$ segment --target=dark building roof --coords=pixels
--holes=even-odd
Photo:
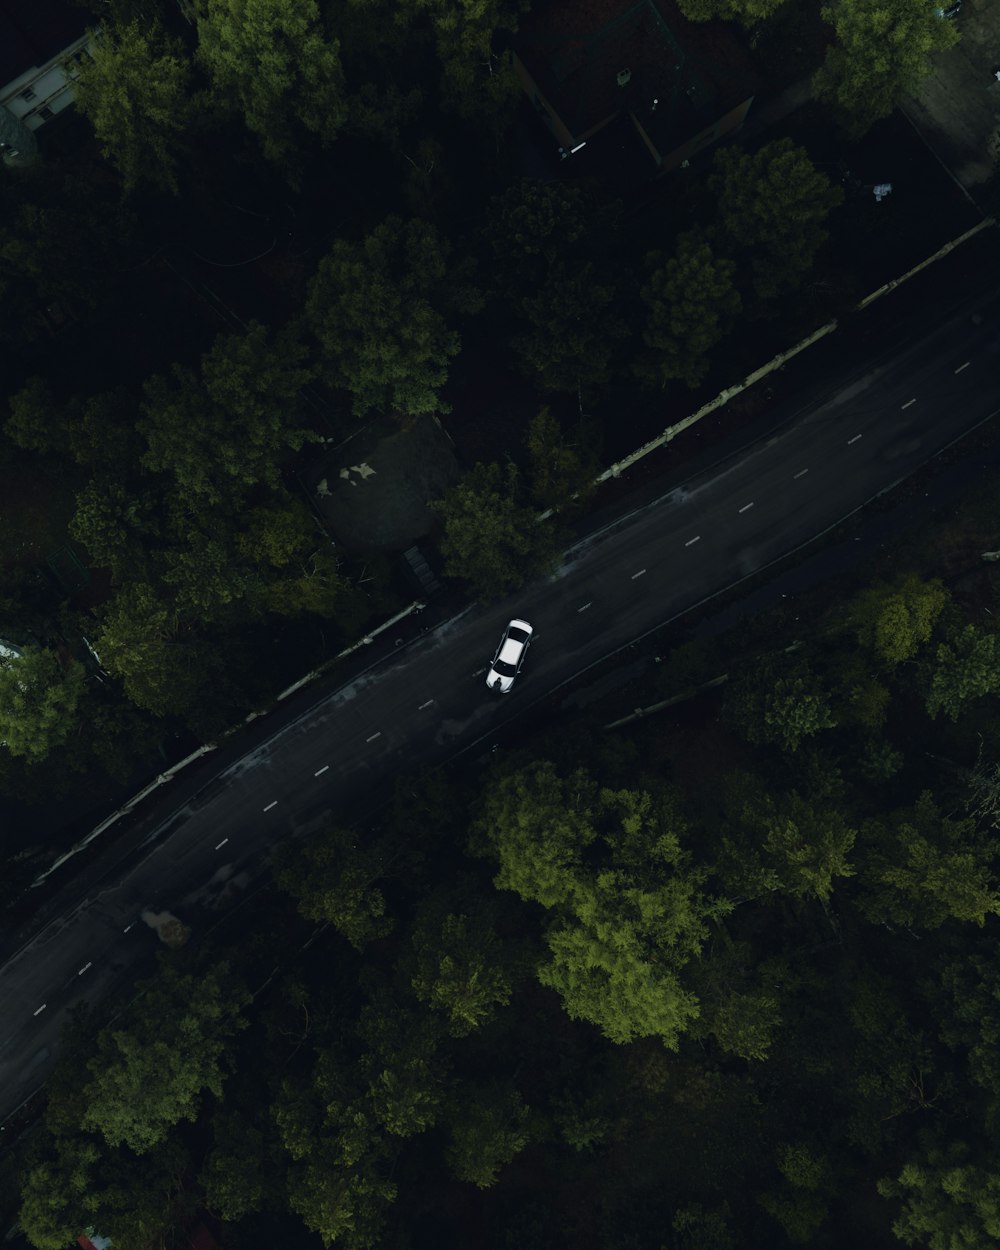
[[[578,138],[619,111],[628,109],[638,117],[661,153],[673,148],[755,93],[760,81],[733,32],[721,22],[693,23],[683,17],[672,0],[540,0],[522,20],[513,45],[530,74],[571,133]],[[621,71],[627,71],[627,83],[619,85]]]
[[[44,64],[83,35],[88,25],[94,24],[94,18],[85,11],[63,0],[0,0],[0,88],[32,67]]]

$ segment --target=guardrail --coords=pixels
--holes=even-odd
[[[246,724],[261,716],[266,715],[279,703],[328,671],[338,662],[362,647],[371,644],[377,636],[412,613],[422,611],[427,605],[416,601],[387,620],[358,640],[275,696],[272,707],[249,713],[242,723],[223,732],[218,741],[203,745],[182,760],[160,773],[157,777],[59,857],[30,884],[32,889],[42,885],[48,877],[71,858],[82,851],[111,826],[128,814],[144,799],[161,785],[170,780],[191,763],[205,754],[218,748],[220,744],[236,733]]]

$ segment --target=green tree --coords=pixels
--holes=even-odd
[[[510,462],[505,466],[478,463],[443,499],[431,502],[429,507],[442,518],[445,533],[441,545],[447,576],[466,579],[477,596],[484,600],[500,598],[521,586],[530,578],[546,572],[554,562],[557,537],[548,524],[538,522],[535,511],[520,501],[518,468]]]
[[[268,1204],[278,1205],[282,1196],[276,1189],[274,1174],[275,1163],[267,1137],[260,1127],[240,1111],[222,1108],[213,1118],[213,1144],[206,1157],[198,1182],[204,1188],[206,1206],[214,1215],[228,1222],[235,1222]]]
[[[780,889],[793,897],[816,897],[822,902],[828,901],[838,878],[853,876],[855,871],[848,858],[856,840],[856,833],[842,813],[831,807],[822,807],[794,791],[781,795],[759,791],[754,799],[744,804],[741,820],[755,846],[759,846],[763,863],[772,871]]]
[[[79,730],[86,685],[86,674],[82,664],[72,660],[64,667],[53,651],[28,646],[19,657],[0,657],[0,742],[9,752],[33,762],[42,761]]]
[[[253,321],[244,335],[220,336],[210,352],[202,358],[200,379],[193,371],[175,364],[172,381],[158,375],[147,381],[139,429],[148,445],[141,461],[148,470],[171,473],[180,493],[207,505],[233,501],[260,483],[278,489],[282,462],[290,452],[319,437],[296,423],[300,389],[312,378],[312,370],[304,364],[305,348],[283,334],[270,341],[268,328]]]
[[[871,673],[869,664],[863,655],[853,651],[848,653],[831,651],[832,660],[827,669],[833,682],[832,697],[832,708],[838,724],[854,724],[874,736],[884,723],[891,698],[890,690]]]
[[[497,142],[511,122],[521,95],[521,87],[513,68],[511,55],[494,52],[494,37],[497,31],[516,32],[518,14],[527,10],[529,0],[406,0],[406,6],[429,17],[434,34],[438,60],[441,66],[441,99],[445,109],[478,126],[488,126]]]
[[[770,19],[788,0],[678,0],[678,6],[686,17],[692,21],[725,20],[738,20],[746,27],[753,27]]]
[[[353,411],[359,417],[374,409],[409,417],[448,410],[438,395],[447,378],[449,360],[459,352],[459,335],[447,327],[443,310],[476,312],[483,301],[467,282],[468,267],[450,259],[450,247],[427,222],[390,216],[357,244],[338,238],[321,261],[309,287],[306,309],[307,322],[321,345],[327,380],[353,394]]]
[[[191,69],[181,41],[165,35],[157,23],[148,28],[135,21],[124,27],[103,27],[91,36],[92,60],[82,66],[76,86],[76,105],[91,123],[104,155],[118,167],[126,192],[132,192],[142,180],[176,194],[178,190],[178,168],[186,153],[185,133],[189,129],[197,104],[191,92]]]
[[[853,1037],[841,1044],[848,1059],[846,1073],[850,1088],[850,1109],[847,1121],[847,1137],[851,1144],[860,1147],[869,1158],[882,1156],[906,1122],[903,1117],[931,1110],[938,1098],[938,1090],[934,1042],[928,1032],[937,1032],[937,1020],[932,1022],[930,1031],[912,1022],[901,993],[906,987],[864,965],[852,970],[848,1011]]]
[[[163,554],[161,575],[162,581],[172,595],[174,609],[188,619],[204,622],[223,617],[238,604],[241,616],[252,618],[258,615],[262,589],[260,576],[249,560],[234,561],[229,535],[224,531],[211,531],[193,524],[187,530],[184,545]]]
[[[493,881],[498,889],[512,891],[549,909],[570,904],[577,880],[582,876],[584,852],[596,840],[595,813],[599,789],[583,768],[562,778],[552,763],[541,759],[502,778],[487,790],[482,813],[471,827],[471,848],[478,854],[493,854],[499,862],[499,870]]]
[[[99,1228],[122,1250],[141,1250],[168,1245],[176,1241],[181,1229],[190,1224],[197,1208],[197,1197],[189,1188],[191,1157],[179,1141],[169,1139],[137,1158],[127,1149],[119,1150],[106,1160],[100,1174],[101,1186],[89,1201],[92,1212],[90,1223]]]
[[[628,334],[628,327],[618,308],[619,292],[610,274],[601,274],[592,261],[579,262],[556,261],[551,265],[545,278],[536,291],[520,301],[520,308],[531,327],[531,331],[515,336],[512,345],[525,373],[545,390],[591,394],[611,379],[616,348]]]
[[[209,646],[190,638],[180,623],[177,611],[164,595],[146,581],[123,585],[104,608],[94,644],[104,666],[123,681],[126,694],[137,705],[159,716],[182,715],[190,711],[211,687],[218,673],[217,660]]]
[[[69,535],[84,546],[94,567],[110,569],[114,580],[119,583],[129,576],[137,576],[148,566],[146,546],[159,529],[154,513],[158,500],[145,490],[138,498],[130,487],[112,479],[99,477],[91,480],[76,497],[75,512],[69,524]]]
[[[275,614],[294,618],[309,614],[329,618],[337,616],[342,620],[349,619],[351,599],[349,589],[339,572],[339,560],[330,547],[321,545],[309,551],[303,535],[294,560],[285,567],[284,575],[265,584],[261,592],[263,607]]]
[[[814,76],[814,91],[821,97],[829,100],[853,137],[861,137],[877,120],[889,116],[904,95],[914,93],[931,69],[931,55],[954,45],[959,37],[953,24],[940,16],[935,5],[919,0],[887,0],[875,6],[867,0],[839,0],[836,5],[822,8],[823,19],[833,25],[836,42],[827,49],[825,65]]]
[[[266,158],[278,162],[294,158],[302,140],[311,134],[327,145],[335,139],[347,120],[348,110],[339,41],[327,35],[317,0],[204,0],[198,15],[198,59],[210,75],[219,101],[232,105],[259,140]]]
[[[102,683],[100,689],[93,692],[87,711],[88,737],[84,747],[88,764],[93,758],[118,784],[126,784],[134,775],[138,766],[147,771],[159,753],[163,730],[152,718],[121,698],[119,692]]]
[[[225,961],[217,964],[200,975],[184,971],[175,963],[163,959],[158,976],[141,984],[139,997],[126,1014],[124,1027],[106,1026],[98,1036],[95,1056],[88,1063],[91,1079],[85,1090],[87,1105],[82,1127],[98,1131],[111,1146],[125,1145],[138,1154],[154,1148],[180,1120],[196,1120],[205,1090],[221,1098],[232,1037],[247,1024],[241,1013],[250,996]]]
[[[858,845],[863,850],[859,876],[861,910],[873,921],[935,930],[950,919],[983,926],[987,916],[1000,912],[1000,891],[993,867],[994,853],[991,839],[978,831],[973,817],[956,820],[942,814],[930,791],[924,791],[912,808],[897,812],[889,822],[875,820],[865,823]]]
[[[970,700],[1000,691],[1000,635],[984,632],[972,624],[968,624],[949,641],[938,645],[934,661],[925,664],[926,705],[929,715],[935,718],[942,711],[953,721],[958,719]]]
[[[890,583],[881,582],[860,592],[848,603],[840,625],[855,635],[859,644],[890,667],[911,659],[930,638],[935,625],[951,597],[939,579],[924,580],[914,574],[905,574]]]
[[[373,1167],[362,1167],[345,1170],[331,1166],[321,1150],[315,1150],[310,1157],[289,1169],[288,1190],[290,1208],[300,1215],[307,1227],[317,1233],[326,1245],[334,1244],[343,1250],[375,1250],[382,1244],[388,1209],[397,1194],[397,1187]]]
[[[71,1147],[67,1143],[54,1158],[36,1164],[27,1171],[21,1182],[21,1204],[17,1219],[31,1245],[40,1250],[65,1250],[84,1226],[86,1210],[85,1199],[93,1184],[93,1168],[99,1156],[97,1148],[91,1142],[80,1142]]]
[[[717,149],[709,183],[717,198],[717,228],[720,245],[729,255],[737,248],[748,259],[753,288],[760,300],[768,301],[800,286],[813,266],[815,254],[827,237],[826,222],[832,209],[843,203],[843,192],[813,165],[805,150],[787,138],[769,143],[752,154],[732,144]]]
[[[501,1168],[508,1163],[528,1144],[530,1110],[515,1087],[496,1085],[486,1087],[464,1087],[456,1100],[449,1119],[451,1140],[446,1152],[446,1159],[454,1175],[461,1181],[474,1184],[480,1188],[489,1188],[496,1183]]]
[[[433,1127],[439,1116],[444,1085],[445,1064],[436,1052],[439,1035],[437,1023],[422,1012],[396,1003],[388,993],[379,993],[362,1009],[357,1032],[367,1047],[359,1067],[368,1082],[368,1098],[376,1120],[389,1133],[397,1137],[409,1137]]]
[[[788,663],[784,657],[765,656],[728,686],[725,704],[726,715],[749,742],[756,744],[774,744],[787,751],[796,751],[804,738],[814,735],[837,724],[827,694],[818,678],[807,665],[799,661]]]
[[[288,1204],[328,1244],[335,1241],[349,1250],[372,1250],[381,1243],[388,1208],[396,1196],[396,1187],[387,1177],[389,1161],[397,1148],[375,1119],[358,1066],[339,1044],[326,1047],[319,1054],[311,1082],[285,1077],[272,1110],[281,1141],[292,1162],[287,1174]]]
[[[693,231],[679,237],[675,255],[665,260],[661,252],[651,252],[646,258],[648,280],[639,292],[645,308],[645,322],[641,337],[648,350],[636,359],[636,372],[650,384],[663,386],[675,379],[683,380],[689,387],[696,387],[708,373],[711,351],[728,331],[741,308],[741,299],[733,284],[736,267],[732,261],[716,256],[711,246]]]
[[[906,1163],[895,1180],[888,1178],[878,1181],[878,1191],[884,1197],[902,1202],[901,1214],[892,1223],[895,1236],[909,1245],[934,1250],[956,1250],[959,1246],[973,1250],[984,1250],[1000,1241],[1000,1162],[981,1152],[974,1154],[966,1143],[953,1141],[942,1147],[931,1147]]]
[[[61,1250],[89,1225],[97,1226],[123,1250],[139,1250],[171,1244],[177,1232],[194,1213],[192,1195],[184,1191],[184,1179],[191,1162],[179,1142],[170,1141],[138,1158],[129,1151],[110,1151],[85,1134],[58,1138],[45,1160],[29,1168],[22,1182],[19,1220],[29,1241],[40,1250]]]
[[[543,508],[564,509],[571,506],[575,499],[586,499],[595,489],[594,481],[599,471],[599,462],[596,451],[597,432],[583,421],[569,434],[564,433],[558,420],[553,416],[549,407],[545,405],[534,418],[529,427],[526,445],[530,459],[529,474],[532,502]]]
[[[379,144],[396,153],[400,152],[403,142],[403,133],[418,117],[423,100],[423,93],[418,86],[403,91],[398,84],[364,82],[348,96],[349,119],[348,127],[351,132],[370,142]]]
[[[963,803],[965,808],[977,821],[994,830],[1000,829],[1000,763],[995,759],[983,759],[982,743],[981,741],[975,763],[966,773],[967,790]]]
[[[544,937],[551,957],[538,968],[539,981],[560,993],[568,1015],[594,1022],[610,1040],[620,1044],[645,1036],[658,1036],[671,1049],[698,1012],[697,1000],[680,978],[685,965],[700,953],[710,923],[725,914],[729,905],[702,892],[707,873],[693,866],[680,841],[686,826],[673,796],[654,796],[642,791],[599,791],[581,771],[564,781],[546,761],[500,778],[489,790],[473,829],[473,845],[495,855],[501,867],[493,882],[500,889],[511,889],[551,910]]]
[[[677,1235],[676,1250],[737,1250],[738,1241],[730,1226],[732,1218],[728,1202],[724,1201],[719,1209],[707,1211],[698,1202],[675,1210],[672,1221],[672,1228]]]
[[[361,846],[356,832],[336,826],[329,826],[301,847],[291,845],[279,852],[276,863],[276,876],[279,886],[296,898],[300,913],[310,920],[331,923],[359,952],[372,941],[388,936],[394,926],[393,918],[387,914],[384,895],[376,884],[387,872],[390,853],[384,841],[363,839]]]
[[[114,277],[131,257],[138,230],[137,219],[92,161],[89,165],[42,162],[0,180],[0,339],[17,346],[51,333],[55,325],[99,307],[114,289]]]
[[[537,290],[550,264],[582,240],[594,228],[596,213],[592,199],[578,185],[521,177],[490,201],[482,231],[482,239],[489,257],[488,270],[492,289],[515,303]]]
[[[512,991],[511,975],[505,964],[502,946],[486,915],[469,915],[443,910],[436,899],[418,915],[411,938],[412,952],[411,986],[417,998],[443,1017],[448,1031],[452,1037],[464,1037],[481,1028],[495,1015],[497,1007],[507,1005]]]
[[[991,952],[974,948],[947,956],[938,964],[931,1004],[942,1042],[963,1058],[971,1083],[989,1096],[990,1106],[986,1121],[992,1134],[1000,1116],[1000,976]]]
[[[133,471],[140,458],[144,446],[137,430],[137,399],[126,387],[88,397],[80,406],[72,402],[67,409],[68,439],[70,453],[75,461],[96,473],[113,475],[116,481]]]
[[[833,1171],[827,1156],[802,1141],[784,1145],[779,1151],[778,1164],[783,1180],[776,1189],[759,1197],[758,1202],[783,1228],[788,1239],[796,1244],[805,1244],[813,1239],[827,1216],[831,1199],[837,1189]]]
[[[9,398],[9,415],[4,423],[4,431],[11,442],[24,450],[45,454],[65,451],[68,445],[67,413],[64,407],[58,403],[47,380],[37,375],[28,379],[22,388]]]
[[[716,941],[691,967],[691,982],[699,1000],[700,1014],[690,1030],[696,1038],[713,1036],[723,1052],[750,1061],[762,1062],[767,1059],[782,1020],[781,993],[776,989],[788,981],[788,967],[780,958],[760,961],[747,943],[735,941],[721,928],[722,941]]]

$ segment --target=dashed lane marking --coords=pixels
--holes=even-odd
[[[580,613],[588,609],[592,605],[592,600],[577,609],[577,612]]]
[[[215,850],[219,850],[229,841],[229,837],[225,837],[220,843],[216,845]]]
[[[36,1017],[42,1013],[46,1008],[47,1004],[43,1003],[32,1015]]]
[[[319,776],[330,768],[329,764],[326,764],[319,769],[315,771],[314,776]]]
[[[274,800],[262,810],[266,812],[277,806],[277,800]]]
[[[366,739],[366,743],[370,743],[376,739],[381,736],[381,731],[376,731],[375,733]]]
[[[700,535],[698,535],[684,543],[686,547],[690,546],[700,540]]]
[[[90,961],[79,969],[77,975],[80,976],[92,967],[92,961]]]
[[[850,445],[862,438],[862,434],[857,434],[847,441],[847,445]]]
[[[902,410],[904,410],[916,403],[916,398],[912,398],[901,406]]]
[[[793,480],[797,479],[805,475],[810,470],[807,468],[805,468],[793,475]]]
[[[754,506],[754,501],[751,501],[739,509],[739,513],[743,513]]]
[[[418,707],[418,710],[424,710],[428,707],[432,705],[434,701],[433,699],[429,699]]]
[[[961,372],[970,366],[971,361],[966,361],[955,369],[953,373],[957,374]]]
[[[631,576],[631,580],[635,580],[645,574],[647,570],[644,568]]]

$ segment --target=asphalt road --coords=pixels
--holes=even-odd
[[[83,901],[47,924],[0,967],[0,1116],[7,1116],[45,1079],[67,1010],[80,999],[99,1000],[131,978],[158,942],[139,914],[165,908],[202,927],[247,895],[269,846],[335,810],[377,793],[402,769],[442,761],[494,735],[538,700],[634,640],[809,541],[902,479],[942,448],[1000,411],[1000,298],[972,303],[862,373],[813,385],[814,403],[768,437],[586,536],[569,550],[557,572],[497,606],[467,608],[311,705],[219,774],[147,835]],[[514,614],[532,621],[536,634],[524,670],[511,695],[498,698],[485,691],[485,672],[503,626]],[[969,320],[977,309],[985,315],[979,326]]]

